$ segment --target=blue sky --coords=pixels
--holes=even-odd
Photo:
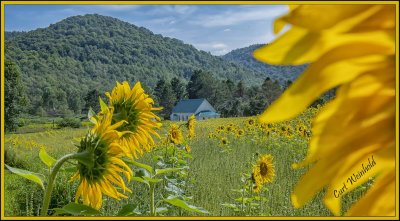
[[[287,12],[288,8],[284,5],[5,5],[5,31],[28,31],[40,28],[44,28],[65,18],[76,15],[91,14],[95,13],[103,15],[111,16],[135,25],[144,27],[150,30],[154,33],[179,39],[201,50],[208,51],[215,55],[222,55],[234,49],[248,46],[252,44],[261,43],[266,43],[272,41],[275,37],[272,31],[273,20],[277,17]]]

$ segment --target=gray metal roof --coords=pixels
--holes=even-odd
[[[202,99],[191,99],[183,100],[179,101],[172,111],[174,113],[195,113],[196,111],[199,107],[205,100],[204,98]]]

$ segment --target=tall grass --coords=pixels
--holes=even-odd
[[[294,163],[301,161],[307,154],[308,140],[297,136],[289,139],[281,136],[260,137],[260,135],[247,135],[240,138],[228,136],[230,151],[222,151],[218,139],[211,139],[207,136],[219,126],[231,123],[240,127],[244,127],[244,122],[249,118],[227,118],[198,121],[196,125],[196,137],[190,141],[193,159],[189,159],[190,168],[188,190],[193,197],[193,204],[204,208],[210,212],[209,216],[235,216],[236,212],[220,205],[224,203],[231,203],[240,195],[232,190],[241,188],[240,178],[242,173],[251,173],[252,164],[255,163],[256,154],[270,154],[274,156],[276,175],[274,182],[265,186],[268,190],[266,194],[267,200],[263,205],[262,213],[272,216],[331,216],[330,211],[323,205],[322,200],[324,192],[319,193],[310,203],[299,209],[294,209],[289,198],[293,188],[307,168],[295,170],[290,166]],[[67,153],[76,151],[75,145],[86,132],[88,128],[72,129],[50,129],[41,132],[25,134],[12,134],[6,135],[5,147],[9,159],[7,163],[13,162],[20,166],[35,172],[46,173],[46,168],[40,161],[38,154],[39,150],[38,145],[44,145],[51,156],[57,158]],[[38,215],[40,201],[43,194],[38,186],[12,174],[5,172],[5,207],[6,215],[13,216]],[[133,192],[128,199],[117,201],[113,199],[105,198],[102,210],[102,215],[111,216],[117,215],[119,208],[128,203],[135,204],[142,210],[146,210],[148,204],[147,187],[132,181],[129,185]],[[57,180],[52,202],[50,207],[61,207],[67,203],[73,201],[77,184],[67,182],[72,173],[60,173]],[[365,184],[361,190],[350,194],[344,198],[343,208],[347,209],[354,201],[360,198],[370,184]],[[307,112],[298,118],[285,124],[295,124],[299,122],[308,122],[312,114]],[[137,161],[155,165],[151,158],[159,153],[149,152]],[[160,134],[165,134],[170,122],[165,122]],[[165,192],[160,184],[157,191],[159,198]],[[182,215],[193,216],[197,214],[183,212]]]

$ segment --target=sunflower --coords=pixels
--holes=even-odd
[[[243,135],[244,135],[244,130],[242,129],[240,129],[236,131],[236,133],[239,137]]]
[[[256,121],[254,120],[256,119],[251,118],[246,121],[246,126],[250,127],[255,126]]]
[[[288,23],[292,27],[272,43],[255,51],[253,56],[258,60],[277,65],[296,65],[311,63],[305,71],[260,117],[260,122],[276,122],[289,119],[297,115],[311,104],[316,99],[329,89],[338,87],[335,98],[318,110],[312,125],[312,135],[307,156],[304,161],[294,165],[295,168],[312,165],[310,170],[300,179],[292,194],[292,204],[298,208],[310,201],[317,192],[328,186],[324,199],[325,204],[336,216],[341,214],[341,196],[335,197],[334,191],[340,189],[347,180],[373,158],[378,163],[353,184],[347,183],[347,193],[365,182],[371,177],[375,177],[375,183],[359,201],[353,205],[346,214],[352,216],[394,216],[396,211],[395,170],[396,110],[395,95],[396,65],[395,44],[396,4],[367,4],[363,5],[304,5],[291,7],[290,13],[275,20],[275,33],[279,32]]]
[[[209,132],[208,136],[209,138],[213,138],[217,136],[212,132]]]
[[[196,119],[194,115],[191,115],[189,118],[188,123],[187,121],[188,137],[189,139],[193,138],[195,134],[195,127]]]
[[[220,126],[216,128],[215,131],[215,132],[219,134],[225,131],[225,127],[224,126]]]
[[[275,176],[275,167],[273,163],[273,156],[269,154],[264,154],[266,155],[261,155],[258,159],[256,164],[253,167],[253,174],[255,181],[255,183],[261,185],[272,182]]]
[[[118,122],[122,120],[128,122],[116,130],[121,131],[130,131],[133,133],[127,133],[122,136],[121,141],[122,146],[127,156],[132,159],[133,157],[137,158],[138,154],[143,154],[143,150],[148,151],[154,146],[154,141],[151,135],[161,138],[155,130],[160,127],[161,127],[160,118],[152,112],[162,109],[153,107],[154,101],[145,92],[141,86],[140,82],[137,82],[132,89],[127,81],[121,83],[117,82],[111,93],[106,92],[106,95],[109,99],[109,106],[114,108],[114,113],[112,123]]]
[[[297,126],[297,132],[300,136],[305,137],[307,136],[307,129],[305,125],[304,124],[300,124],[298,125]]]
[[[272,134],[273,130],[269,128],[265,128],[267,129],[264,129],[264,132],[266,136],[270,136]]]
[[[177,144],[181,144],[183,141],[183,137],[182,133],[180,129],[176,124],[172,124],[169,131],[168,140],[169,138],[170,143]]]
[[[81,198],[83,199],[83,203],[96,209],[100,209],[102,204],[102,193],[118,200],[127,197],[121,193],[116,188],[120,188],[124,191],[131,192],[126,186],[121,174],[125,175],[129,182],[133,174],[130,168],[120,159],[124,154],[121,146],[118,141],[121,135],[130,132],[119,132],[115,130],[121,126],[126,122],[122,121],[115,124],[111,125],[113,109],[98,119],[91,119],[95,121],[95,127],[81,140],[78,152],[82,152],[86,151],[90,153],[89,163],[78,162],[78,171],[71,177],[70,181],[79,180],[80,182],[75,197],[76,203]]]
[[[228,145],[229,142],[226,137],[222,137],[220,141],[221,145]]]
[[[226,127],[226,132],[234,132],[235,130],[233,126],[229,125]]]

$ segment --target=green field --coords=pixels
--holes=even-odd
[[[290,196],[294,186],[307,168],[293,170],[291,165],[302,160],[306,156],[310,130],[310,120],[317,110],[309,109],[300,116],[290,121],[264,127],[258,124],[249,125],[249,120],[254,118],[235,118],[213,119],[196,122],[196,136],[191,140],[187,141],[191,148],[191,158],[185,158],[188,167],[184,177],[185,185],[181,188],[189,198],[187,202],[193,205],[204,208],[209,214],[200,214],[179,209],[157,214],[165,216],[315,216],[333,216],[323,204],[324,189],[310,202],[305,206],[299,209],[293,207],[290,200]],[[46,148],[47,153],[55,158],[59,158],[65,154],[77,151],[75,146],[90,127],[85,123],[81,128],[77,129],[68,128],[58,129],[47,127],[39,132],[12,134],[6,134],[5,147],[5,161],[8,165],[43,174],[48,174],[48,169],[41,161],[38,155],[41,146]],[[39,214],[43,193],[40,186],[5,170],[5,216],[30,216]],[[273,182],[265,185],[264,190],[260,196],[266,198],[261,201],[261,206],[249,207],[236,211],[221,204],[239,204],[244,202],[240,192],[234,190],[240,190],[243,186],[241,179],[242,173],[251,174],[251,169],[257,158],[257,154],[271,154],[274,158],[276,175]],[[103,205],[100,211],[102,216],[115,216],[125,204],[132,204],[140,212],[139,216],[147,216],[149,208],[149,197],[146,185],[132,180],[128,185],[132,192],[127,194],[128,198],[119,201],[103,196]],[[73,172],[59,172],[53,193],[50,208],[61,207],[73,201],[78,182],[72,183],[68,182]],[[160,147],[156,146],[155,150],[147,153],[135,161],[157,167],[157,162],[153,157],[163,155],[166,150],[158,140]],[[347,209],[351,204],[362,196],[368,184],[367,183],[344,197],[343,209]],[[155,198],[160,199],[168,195],[165,181],[157,184]],[[162,137],[166,137],[171,122],[166,121],[159,132]],[[302,135],[298,130],[299,124],[304,126],[308,132]],[[243,130],[244,134],[240,136],[235,135],[238,130]],[[222,137],[228,141],[226,145],[221,143]],[[133,171],[137,171],[137,167],[132,166]],[[183,134],[188,134],[184,127]],[[27,125],[34,129],[35,125]]]

